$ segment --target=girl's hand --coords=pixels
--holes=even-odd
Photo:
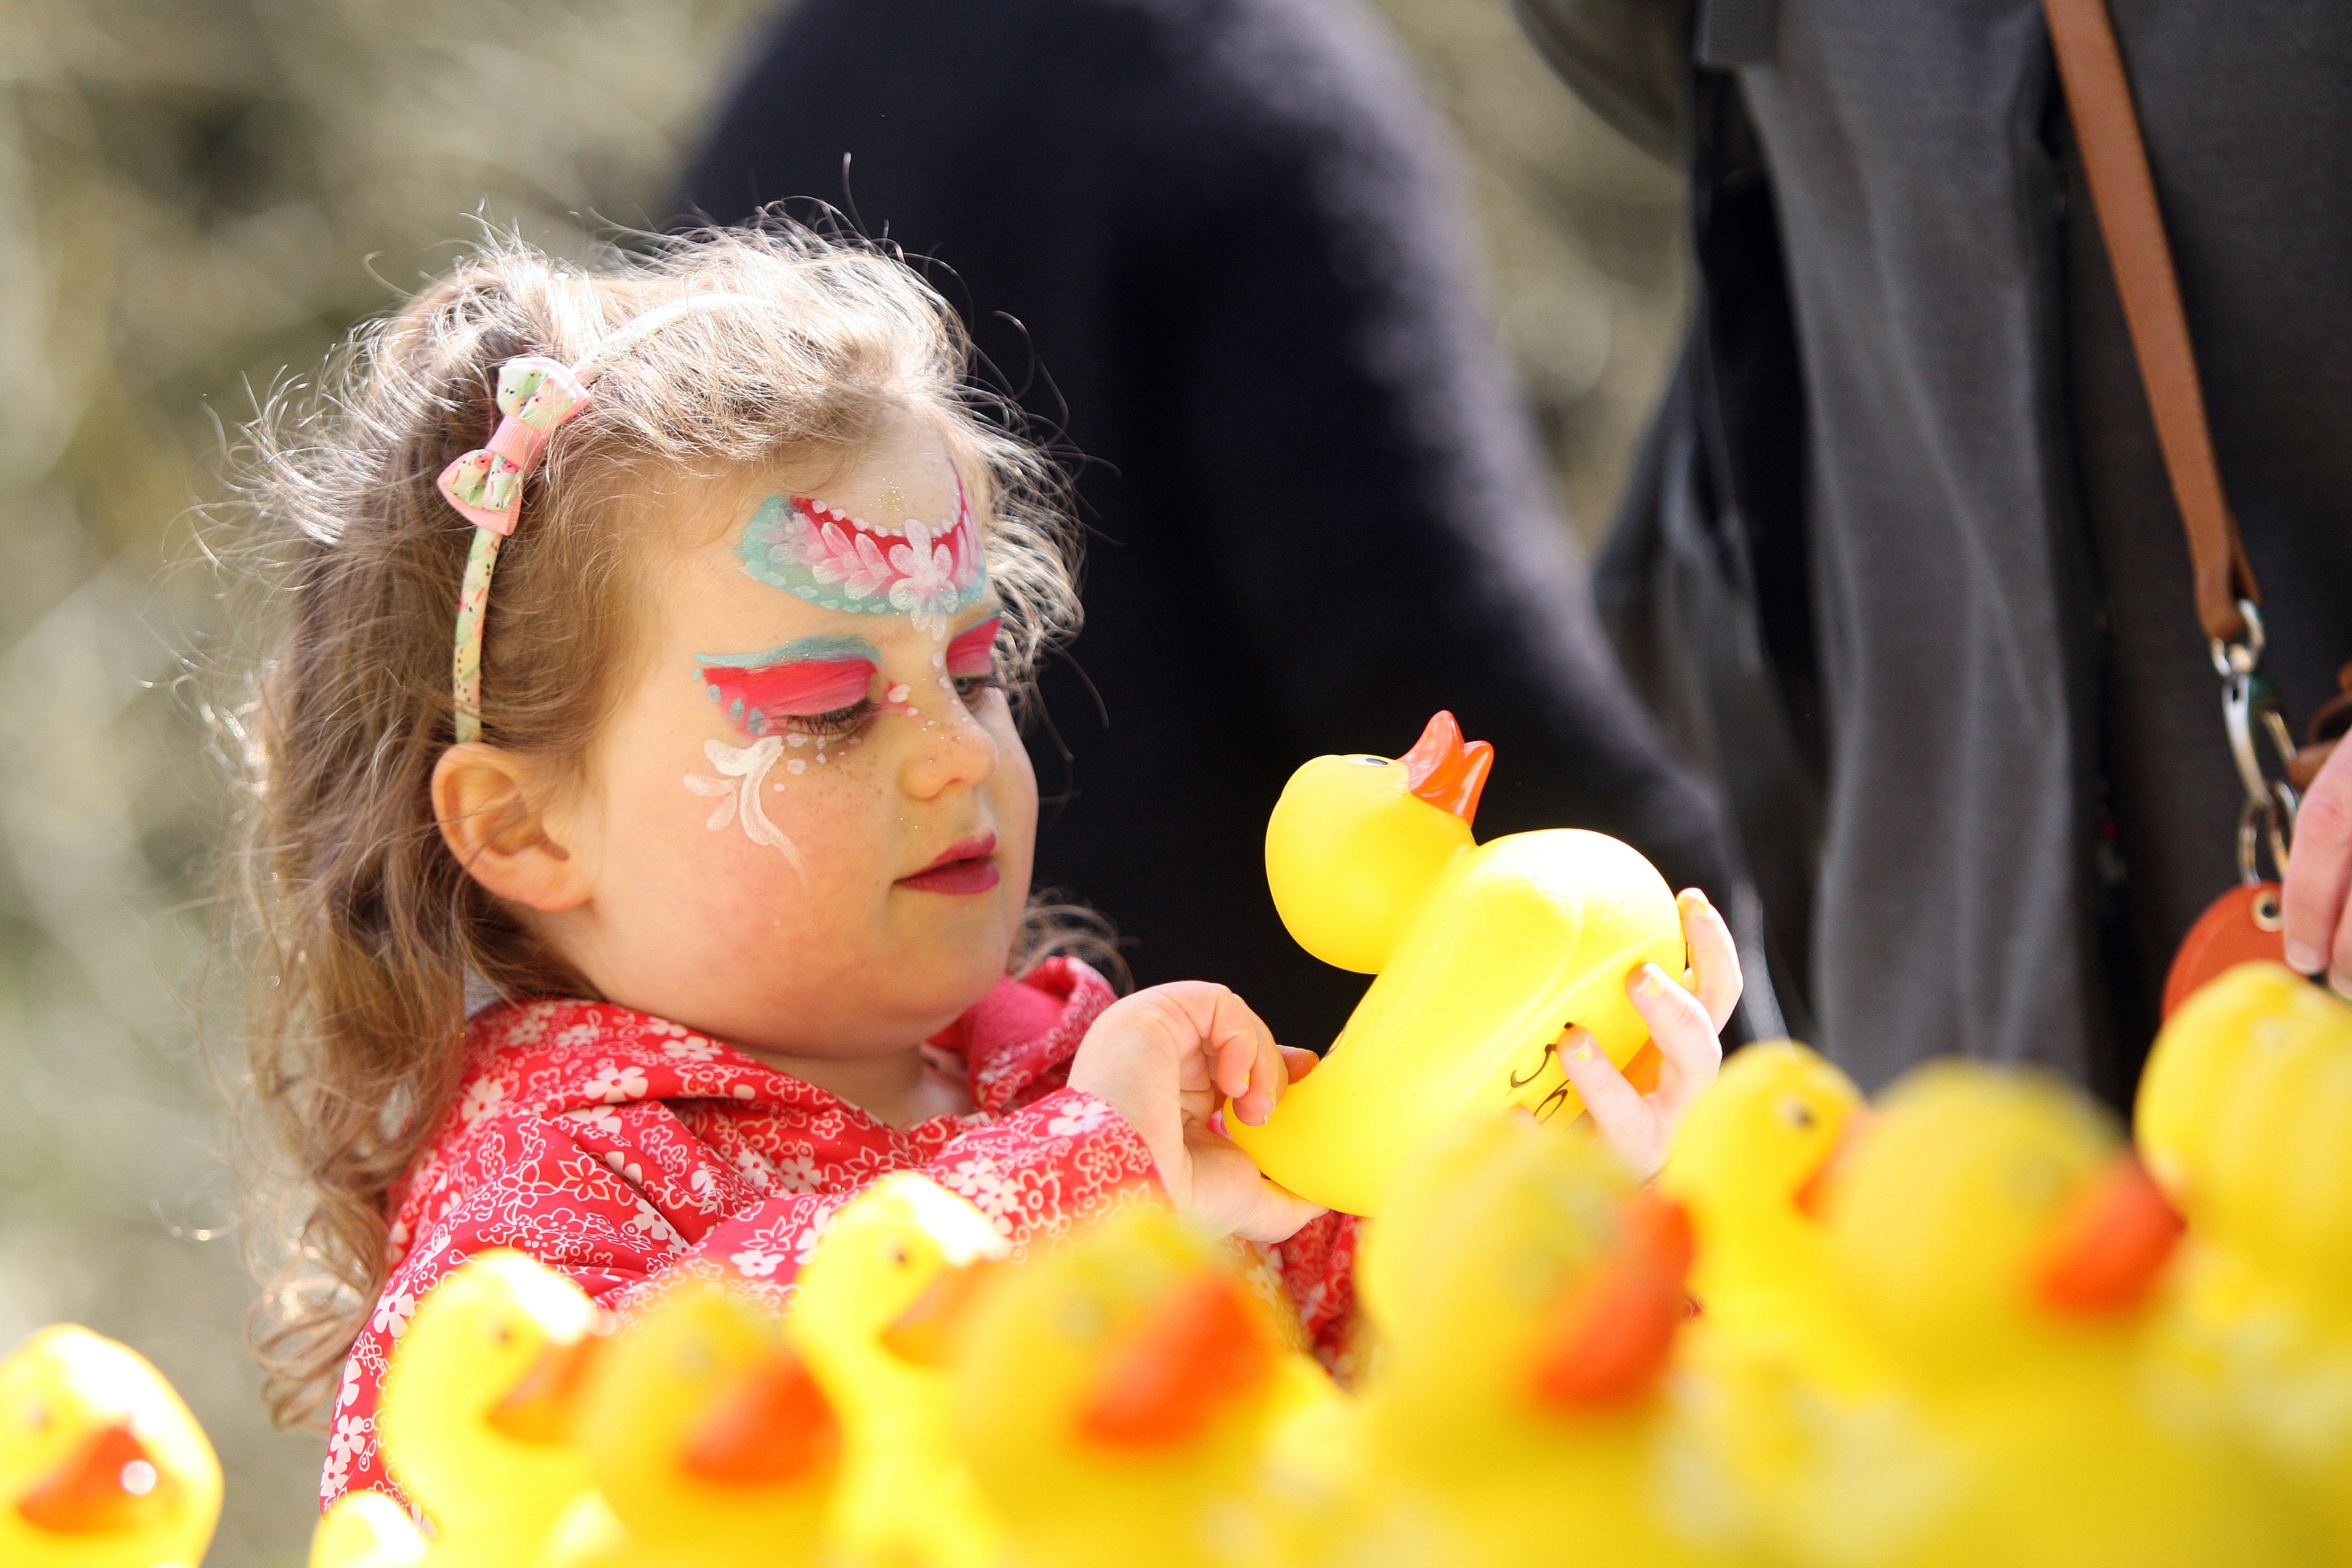
[[[1580,1027],[1564,1034],[1559,1048],[1559,1061],[1604,1142],[1640,1179],[1648,1180],[1664,1166],[1680,1121],[1717,1076],[1722,1054],[1718,1035],[1741,994],[1742,980],[1736,947],[1724,921],[1699,889],[1690,888],[1677,899],[1696,994],[1675,983],[1655,963],[1642,964],[1628,975],[1626,984],[1633,1005],[1649,1025],[1659,1058],[1655,1089],[1643,1094],[1596,1048],[1589,1031]]]
[[[1216,1236],[1235,1235],[1253,1241],[1281,1242],[1324,1210],[1265,1178],[1247,1153],[1208,1125],[1227,1097],[1251,1126],[1264,1122],[1291,1079],[1305,1076],[1318,1059],[1309,1050],[1278,1047],[1264,1023],[1227,987],[1202,982],[1179,982],[1141,991],[1114,1004],[1091,1026],[1073,1061],[1067,1083],[1108,1101],[1142,1135],[1178,1214]]]

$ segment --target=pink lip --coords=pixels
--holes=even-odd
[[[998,841],[992,833],[955,844],[925,869],[898,880],[899,886],[928,891],[952,894],[978,894],[996,888],[1002,877],[992,858]]]

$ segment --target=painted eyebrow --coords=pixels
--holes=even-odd
[[[860,637],[826,637],[800,639],[758,654],[743,656],[696,656],[706,692],[742,734],[757,740],[780,720],[810,716],[856,705],[863,698],[877,668],[878,650]]]
[[[987,673],[992,660],[993,643],[1003,620],[1001,614],[980,622],[950,640],[946,649],[945,661],[950,675],[982,675]]]

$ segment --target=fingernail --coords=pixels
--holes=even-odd
[[[2340,996],[2352,1001],[2352,974],[2347,974],[2342,970],[2330,971],[2328,981],[2329,987]]]
[[[2290,942],[2284,947],[2284,959],[2289,967],[2301,973],[2309,974],[2316,973],[2321,968],[2324,962],[2318,952],[2308,945],[2298,942]]]
[[[1636,988],[1642,995],[1653,997],[1664,994],[1667,981],[1664,972],[1654,963],[1644,964]]]
[[[1580,1062],[1592,1060],[1594,1054],[1593,1047],[1589,1040],[1575,1047],[1570,1053],[1572,1058]]]

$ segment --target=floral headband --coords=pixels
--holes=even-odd
[[[454,649],[455,737],[460,743],[480,739],[480,670],[487,598],[500,544],[517,526],[524,480],[541,461],[553,431],[589,405],[593,381],[625,351],[696,311],[730,306],[760,307],[765,302],[749,296],[711,292],[695,295],[646,311],[625,324],[572,366],[544,356],[526,355],[506,361],[499,370],[496,398],[501,417],[488,444],[454,460],[438,478],[438,487],[455,509],[477,526],[459,595]]]

